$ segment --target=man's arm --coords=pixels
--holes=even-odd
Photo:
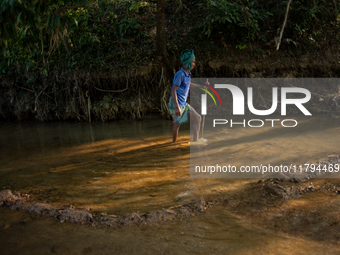
[[[177,116],[181,116],[181,112],[180,107],[178,103],[177,94],[176,92],[179,87],[180,86],[174,85],[171,90],[172,99],[173,99],[175,106],[175,113]]]
[[[208,88],[204,85],[206,84],[210,85],[211,84],[207,81],[206,83],[202,85],[195,83],[191,82],[190,86],[196,88],[205,88],[203,89]]]

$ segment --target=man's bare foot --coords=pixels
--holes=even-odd
[[[197,146],[202,145],[207,145],[207,139],[201,138],[196,141],[194,141],[190,142],[190,145],[199,145]]]

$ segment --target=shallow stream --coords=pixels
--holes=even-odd
[[[71,204],[78,208],[91,208],[90,212],[104,212],[108,214],[123,215],[133,212],[150,212],[196,201],[200,196],[221,197],[231,192],[242,190],[252,179],[191,179],[189,170],[190,160],[189,126],[180,127],[180,141],[174,145],[171,141],[171,122],[165,120],[147,119],[143,121],[123,121],[102,124],[74,123],[36,123],[0,122],[0,189],[8,189],[32,195],[34,200],[59,205]],[[12,211],[7,208],[0,208],[0,254],[260,254],[340,254],[339,243],[335,240],[317,240],[260,226],[220,205],[214,207],[187,220],[166,222],[154,225],[126,227],[115,229],[106,229],[58,222],[51,218],[36,218],[25,212]],[[240,128],[222,132],[216,141],[225,140],[230,142],[227,146],[228,156],[237,162],[252,162],[268,157],[274,162],[279,159],[291,163],[315,160],[332,155],[340,155],[339,141],[340,135],[339,120],[321,116],[312,118],[289,136],[282,128],[271,128],[260,129]],[[322,201],[326,198],[311,194],[302,205],[314,204],[316,199]],[[340,203],[336,198],[334,203]]]

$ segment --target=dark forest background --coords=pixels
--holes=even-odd
[[[183,49],[190,48],[195,51],[197,67],[193,72],[193,77],[339,77],[340,69],[339,29],[340,25],[340,0],[291,0],[287,1],[267,0],[178,0],[137,1],[117,0],[82,1],[73,0],[2,0],[0,12],[0,120],[20,120],[37,119],[43,121],[59,120],[104,121],[126,118],[140,119],[151,112],[169,118],[167,107],[173,76],[180,67],[179,55]],[[322,95],[318,94],[323,105],[316,107],[317,112],[338,113],[339,86],[335,86]]]

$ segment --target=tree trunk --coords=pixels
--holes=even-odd
[[[166,48],[165,29],[165,21],[164,16],[165,4],[165,0],[157,0],[157,24],[156,43],[156,47],[158,56],[162,57],[162,58],[166,56]]]

